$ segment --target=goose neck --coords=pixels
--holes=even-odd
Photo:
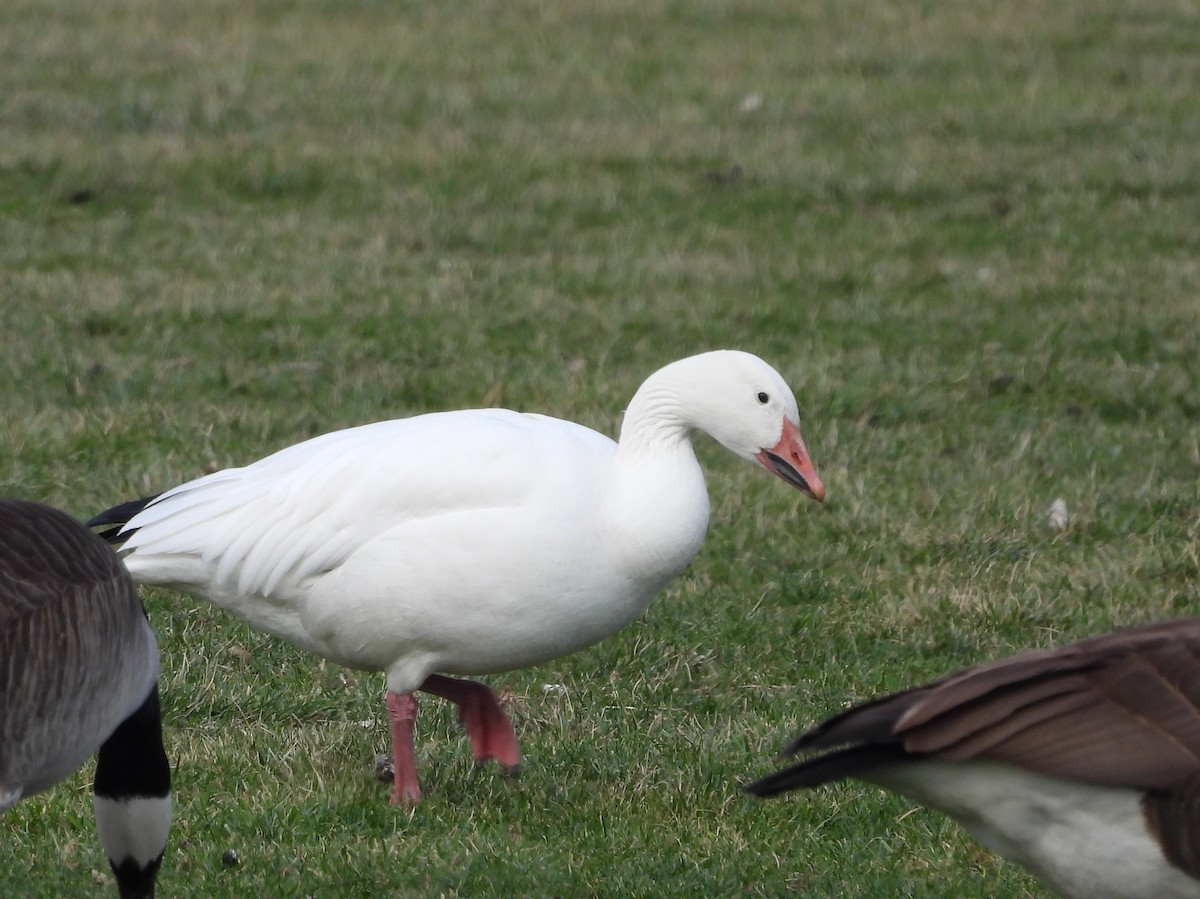
[[[625,413],[620,431],[619,450],[623,457],[631,458],[643,455],[677,452],[684,446],[690,446],[690,433],[693,427],[681,404],[679,394],[670,383],[660,379],[654,379],[645,383],[632,399]]]

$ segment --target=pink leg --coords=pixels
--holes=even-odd
[[[419,802],[421,793],[417,776],[414,743],[414,723],[418,708],[418,701],[412,693],[399,694],[389,691],[386,697],[386,702],[391,732],[394,768],[394,787],[391,798],[392,805],[414,805]]]
[[[418,689],[449,700],[458,706],[460,720],[470,739],[473,753],[477,762],[496,759],[510,775],[519,772],[521,757],[515,732],[496,695],[487,685],[469,680],[460,680],[434,674],[428,677]]]

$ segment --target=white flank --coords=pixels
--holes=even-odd
[[[1136,896],[1157,899],[1198,899],[1200,883],[1168,863],[1156,841],[1148,833],[1140,802],[1143,793],[1132,789],[1093,786],[1035,774],[1008,764],[986,761],[922,761],[879,770],[868,779],[952,816],[991,850],[1027,868],[1049,888],[1070,899],[1129,899]]]

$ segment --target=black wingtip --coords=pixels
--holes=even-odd
[[[741,785],[741,791],[762,798],[773,796],[783,792],[803,786],[803,784],[792,782],[793,767],[774,772],[755,781]]]
[[[132,532],[121,533],[122,527],[156,498],[157,494],[138,499],[127,501],[110,508],[98,514],[86,522],[87,526],[94,528],[109,526],[105,530],[97,531],[98,536],[110,543],[114,544],[122,542],[130,536]]]
[[[744,791],[760,797],[768,797],[792,790],[817,787],[827,783],[866,775],[878,768],[903,761],[912,757],[896,744],[871,744],[860,746],[854,746],[826,753],[779,770],[743,786]]]

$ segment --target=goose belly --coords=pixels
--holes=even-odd
[[[254,627],[350,668],[388,670],[400,659],[411,658],[425,673],[476,674],[494,673],[547,661],[605,638],[641,614],[670,577],[631,579],[591,558],[571,559],[516,551],[488,553],[479,549],[449,564],[443,554],[419,552],[379,539],[333,570],[287,586],[271,596],[244,595],[213,580],[208,565],[196,557],[130,557],[130,570],[139,582],[196,595],[236,615]]]
[[[1141,791],[1083,784],[1036,774],[1005,763],[986,761],[957,762],[928,760],[878,770],[867,779],[952,816],[986,847],[1023,866],[1058,894],[1079,899],[1126,899],[1134,895],[1160,899],[1200,898],[1200,882],[1169,864],[1147,829],[1141,805]]]
[[[606,554],[600,541],[569,539],[552,531],[512,528],[495,530],[491,539],[470,544],[415,541],[401,530],[374,541],[311,587],[302,615],[304,631],[323,646],[322,653],[353,667],[387,669],[395,689],[399,680],[421,680],[430,672],[471,675],[494,673],[544,662],[595,643],[620,629],[644,611],[654,596],[682,567],[631,574]]]

